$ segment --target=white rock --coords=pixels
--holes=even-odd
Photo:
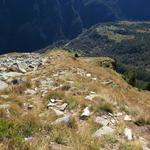
[[[55,103],[57,101],[54,99],[49,100],[53,103]]]
[[[28,109],[33,109],[35,107],[33,105],[29,104],[28,107]]]
[[[124,130],[124,134],[127,138],[128,140],[132,140],[133,139],[132,130],[128,128],[125,128]]]
[[[114,115],[117,117],[123,116],[123,113],[121,112],[119,112]]]
[[[31,89],[27,89],[25,92],[25,94],[29,94],[33,95],[36,94],[36,91]]]
[[[7,79],[11,77],[14,77],[24,75],[22,73],[14,72],[7,72],[9,73],[5,72],[1,72],[3,73],[0,73],[0,77],[4,79]]]
[[[87,100],[91,100],[90,101],[94,99],[96,97],[98,97],[98,95],[94,94],[90,95],[88,95],[84,98]]]
[[[23,139],[26,141],[30,141],[34,138],[32,137],[28,137]]]
[[[83,110],[83,114],[82,112],[81,117],[89,117],[92,113],[91,114],[90,109],[91,108],[87,107]]]
[[[49,107],[53,107],[57,105],[54,103],[49,102],[47,105],[48,109]]]
[[[105,80],[107,81],[100,82],[104,85],[108,85],[113,83],[113,81],[111,80]]]
[[[116,123],[116,120],[112,118],[111,119],[111,123],[114,124]]]
[[[126,115],[125,114],[124,121],[131,121],[132,120],[130,116]]]
[[[70,121],[71,117],[70,115],[67,115],[61,118],[59,118],[52,123],[50,124],[55,125],[62,124],[66,124]]]
[[[105,117],[96,117],[95,122],[102,125],[102,126],[106,126],[111,122],[109,120],[104,118]]]
[[[61,111],[64,111],[68,105],[69,104],[65,103],[61,105],[60,108]]]
[[[111,117],[113,117],[115,116],[111,113],[109,113],[107,114]]]
[[[90,94],[96,94],[96,92],[92,91],[90,91]]]
[[[18,68],[20,72],[24,73],[28,72],[26,70],[27,67],[25,65],[18,63]]]
[[[106,126],[105,126],[101,128],[95,132],[92,136],[93,137],[98,138],[104,135],[111,134],[113,134],[115,130],[110,127]]]
[[[91,75],[89,72],[87,75],[86,73],[86,77],[89,77],[87,78],[91,77]]]

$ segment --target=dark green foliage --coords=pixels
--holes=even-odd
[[[123,76],[123,77],[130,85],[135,86],[136,84],[136,72],[133,70],[128,70],[130,71],[126,71]]]
[[[146,90],[150,91],[150,83],[147,83],[144,88],[144,90]]]
[[[150,80],[150,70],[149,72],[150,64],[150,30],[150,23],[148,22],[133,22],[125,21],[123,22],[108,23],[102,24],[98,24],[83,33],[77,38],[68,43],[70,44],[64,47],[70,49],[72,49],[77,52],[82,52],[82,55],[87,56],[108,56],[116,59],[119,66],[116,70],[120,72],[118,73],[123,73],[131,69],[131,68],[136,71],[136,80],[141,82],[138,84],[134,83],[134,81],[130,81],[132,82],[131,84],[136,86],[141,89],[150,89],[147,87]]]

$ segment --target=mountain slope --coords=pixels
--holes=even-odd
[[[8,52],[13,51],[31,51],[43,48],[52,43],[62,39],[71,39],[77,36],[84,28],[88,28],[100,22],[115,21],[121,19],[144,20],[150,20],[150,12],[149,8],[150,4],[149,0],[145,0],[143,3],[143,0],[115,0],[117,1],[111,0],[66,0],[54,0],[56,1],[48,0],[29,0],[31,1],[23,0],[17,0],[13,1],[5,0],[0,0],[0,49],[0,53]]]
[[[95,60],[102,58],[76,58],[74,55],[63,50],[44,53],[42,55],[37,53],[13,54],[4,55],[0,57],[0,139],[1,150],[9,149],[16,150],[37,149],[44,150],[51,149],[58,150],[62,149],[66,150],[74,150],[78,149],[89,150],[93,149],[98,150],[101,148],[105,150],[111,150],[124,149],[128,148],[132,149],[141,150],[149,147],[150,136],[149,132],[150,120],[149,112],[150,114],[150,92],[140,91],[132,87],[125,82],[120,75],[110,68],[102,68],[95,63]]]
[[[138,79],[150,82],[150,72],[149,74],[150,68],[150,46],[149,42],[150,38],[150,23],[148,22],[132,22],[124,21],[122,22],[111,23],[103,24],[99,24],[95,26],[84,32],[76,38],[68,43],[63,47],[65,47],[74,51],[76,51],[86,56],[109,56],[116,59],[119,62],[117,63],[122,65],[126,68],[136,68],[138,71]]]

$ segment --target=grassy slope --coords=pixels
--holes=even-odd
[[[102,24],[97,25],[88,30],[83,33],[78,37],[67,44],[65,46],[66,48],[73,49],[73,51],[77,51],[81,53],[83,54],[81,55],[96,56],[109,56],[114,58],[117,59],[119,66],[124,70],[123,68],[127,68],[125,70],[129,68],[134,68],[138,69],[138,79],[143,81],[150,82],[150,50],[149,48],[150,46],[149,42],[150,38],[150,23],[148,22],[133,22],[123,21],[121,22]]]
[[[16,87],[6,91],[1,91],[1,95],[6,93],[11,97],[6,101],[11,104],[11,119],[7,117],[7,122],[0,120],[0,127],[3,127],[3,124],[6,124],[5,128],[0,128],[0,136],[2,140],[0,143],[2,149],[9,149],[10,147],[13,149],[17,148],[26,149],[30,146],[30,149],[48,149],[51,142],[60,143],[58,144],[66,145],[75,149],[83,150],[87,149],[93,149],[98,150],[103,144],[106,148],[108,150],[108,144],[114,144],[115,137],[109,137],[108,139],[94,140],[91,136],[92,132],[96,130],[97,126],[93,122],[95,114],[86,122],[82,122],[79,120],[79,116],[82,110],[86,105],[91,104],[94,110],[96,111],[97,107],[102,105],[102,103],[108,103],[112,105],[109,109],[113,109],[113,112],[125,110],[128,105],[128,112],[132,114],[135,111],[139,113],[137,116],[141,113],[142,117],[149,119],[150,107],[150,93],[143,91],[140,92],[126,83],[119,74],[114,71],[110,69],[105,69],[92,64],[91,61],[87,61],[87,59],[81,58],[75,59],[72,54],[64,51],[56,51],[45,54],[49,57],[49,62],[43,66],[37,71],[33,73],[28,76],[30,83],[30,88],[34,88],[38,86],[39,81],[48,77],[53,79],[58,85],[61,84],[66,85],[70,81],[74,81],[74,90],[66,90],[60,89],[56,91],[49,91],[45,97],[42,97],[40,91],[35,95],[26,95],[23,91],[27,88],[27,84],[21,87]],[[73,120],[71,127],[62,126],[54,127],[49,125],[56,117],[51,111],[46,109],[46,105],[49,99],[50,94],[51,95],[59,96],[62,99],[67,99],[70,107],[73,111],[73,115],[76,121],[76,123]],[[92,102],[87,102],[84,98],[90,91],[94,91],[101,96]],[[81,76],[77,74],[77,67],[91,74],[92,76],[97,78],[97,81],[94,81],[89,78]],[[34,104],[34,109],[29,111],[23,111],[23,102],[28,102]],[[22,138],[26,137],[31,135],[33,138],[32,143],[26,143],[22,142]],[[103,85],[102,82],[109,79],[113,80],[113,84],[107,85]],[[61,74],[57,77],[53,77],[54,74],[65,71],[65,74]],[[138,126],[135,132],[140,135],[141,130]],[[146,137],[144,138],[150,138],[145,131],[141,135]],[[5,113],[1,113],[2,118],[6,119]],[[118,140],[115,144],[118,145],[122,145]],[[0,99],[1,104],[4,103],[3,99]],[[132,124],[132,128],[134,129],[136,125]],[[120,129],[118,129],[117,134],[119,136]],[[120,128],[124,127],[124,123],[122,126],[118,125]],[[77,105],[72,104],[72,101],[76,103]],[[117,106],[113,106],[116,101]],[[133,147],[136,145],[132,143]],[[75,124],[77,123],[77,127]]]

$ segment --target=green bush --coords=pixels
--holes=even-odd
[[[130,70],[126,71],[123,75],[123,77],[130,85],[135,86],[136,84],[136,72],[133,70]]]

